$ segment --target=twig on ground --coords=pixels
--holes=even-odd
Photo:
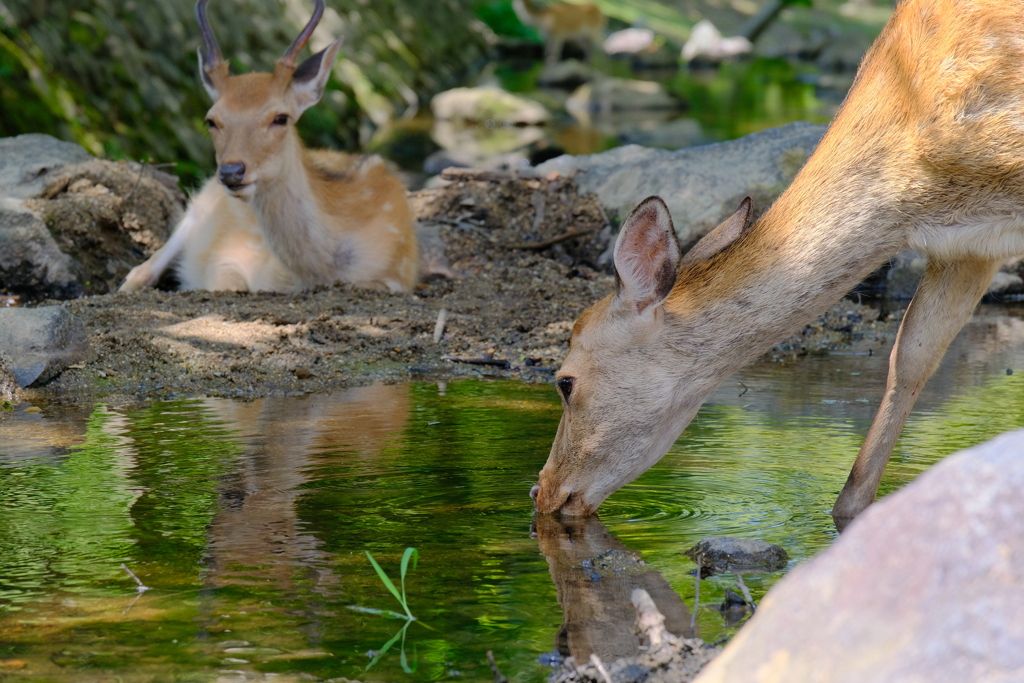
[[[510,249],[535,250],[541,250],[549,247],[566,240],[590,234],[594,231],[590,228],[589,230],[569,231],[559,236],[535,243],[529,242],[512,244],[507,247]]]
[[[697,638],[697,614],[699,607],[699,599],[703,554],[699,554],[697,558],[696,583],[695,594],[695,602],[691,620],[691,637]]]
[[[145,586],[141,580],[131,571],[125,563],[121,563],[121,568],[128,573],[130,577],[134,579],[137,584],[137,591],[140,593],[144,592],[150,589],[150,587]]]
[[[756,611],[756,605],[753,600],[748,588],[743,581],[741,574],[737,573],[737,579],[745,600],[750,607],[752,612]]]
[[[534,191],[532,199],[535,211],[532,227],[532,232],[534,233],[538,232],[543,223],[545,210],[545,203],[544,194],[538,190],[539,191]]]
[[[495,683],[509,683],[509,679],[505,675],[501,673],[497,665],[492,651],[488,649],[486,656],[491,669],[494,675],[494,679]]]
[[[630,596],[637,613],[637,628],[647,639],[651,648],[670,641],[674,636],[666,630],[664,625],[665,617],[659,610],[647,591],[640,588],[635,588]]]
[[[592,653],[590,657],[591,662],[593,663],[600,673],[604,679],[605,683],[612,683],[612,680],[600,659],[596,653]]]
[[[473,180],[478,181],[501,182],[518,179],[520,176],[513,171],[509,172],[492,171],[466,168],[449,167],[441,171],[441,178],[445,180]]]
[[[740,381],[738,384],[743,387],[743,392],[737,396],[741,397],[746,393],[750,390],[749,389],[744,383]]]
[[[447,308],[442,308],[438,313],[433,334],[433,339],[434,343],[439,343],[443,337],[444,331],[448,316]]]

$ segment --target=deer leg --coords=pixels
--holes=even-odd
[[[903,426],[925,383],[937,367],[948,346],[968,319],[990,283],[1000,262],[978,259],[936,264],[930,263],[901,324],[890,358],[886,391],[875,419],[832,511],[833,517],[840,529],[874,500],[884,469]]]
[[[176,228],[167,242],[146,261],[132,269],[118,289],[121,292],[129,292],[154,286],[171,263],[176,260],[198,225],[198,221],[194,207],[190,207],[186,214]]]

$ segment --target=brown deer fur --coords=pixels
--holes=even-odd
[[[726,377],[811,320],[902,247],[912,247],[928,256],[927,271],[901,325],[891,356],[887,387],[877,415],[832,513],[840,526],[871,504],[889,455],[920,390],[975,307],[1001,261],[1024,252],[1024,3],[1019,0],[904,0],[865,58],[851,91],[824,138],[793,183],[765,215],[746,231],[734,229],[745,217],[733,217],[695,247],[702,258],[681,265],[668,210],[658,198],[646,199],[625,222],[615,249],[618,292],[589,308],[576,322],[567,358],[557,376],[565,410],[549,457],[532,492],[541,513],[589,514],[614,490],[633,480],[663,456],[709,395]]]
[[[216,152],[220,180],[210,180],[195,199],[166,246],[128,275],[122,291],[153,285],[170,262],[180,257],[178,269],[183,289],[208,289],[292,291],[342,281],[365,287],[409,291],[417,278],[417,249],[412,216],[402,183],[387,171],[380,159],[304,148],[293,125],[305,109],[319,101],[341,43],[337,41],[296,68],[294,59],[322,11],[322,4],[304,33],[277,64],[274,72],[231,76],[205,23],[203,0],[196,6],[208,51],[200,50],[201,76],[214,102],[207,117]]]
[[[540,7],[531,0],[513,0],[513,7],[521,22],[538,30],[545,39],[545,60],[550,65],[559,61],[565,42],[570,41],[578,44],[587,51],[588,57],[596,46],[601,44],[606,23],[606,19],[597,6],[590,4],[577,4],[563,3],[553,4],[547,7]]]

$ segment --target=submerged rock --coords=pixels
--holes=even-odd
[[[789,560],[788,553],[780,546],[759,540],[729,537],[710,537],[702,540],[683,554],[714,573],[763,571],[770,572],[784,569]]]
[[[1024,668],[1024,617],[1020,596],[1024,594],[1024,534],[1021,527],[1024,511],[1024,430],[1016,430],[942,460],[903,489],[876,502],[851,523],[834,544],[812,560],[797,567],[769,591],[752,619],[697,680],[701,683],[746,683],[755,671],[759,680],[856,682],[865,681],[1018,681]]]
[[[41,386],[52,380],[71,364],[88,361],[93,355],[85,333],[83,321],[57,305],[37,308],[14,308],[0,309],[0,353],[5,353],[10,359],[9,371],[14,375],[20,387]]]
[[[431,109],[436,119],[476,123],[485,123],[509,125],[536,125],[546,123],[551,117],[550,113],[539,103],[513,94],[496,87],[457,88],[443,92],[435,96],[431,102]]]
[[[589,81],[593,78],[593,71],[586,64],[574,59],[569,59],[552,64],[545,65],[537,77],[538,85],[547,87],[562,88],[568,90],[572,90]]]
[[[592,114],[620,111],[651,110],[674,110],[680,108],[680,102],[664,90],[660,84],[650,81],[614,78],[602,78],[580,86],[569,98],[566,103],[566,109],[578,119],[583,119]]]
[[[682,245],[690,245],[732,214],[746,195],[754,199],[755,218],[764,212],[793,179],[824,133],[826,126],[806,123],[793,123],[730,141],[670,152],[631,145],[592,155],[562,156],[537,166],[538,175],[546,175],[555,171],[567,176],[582,170],[575,178],[580,191],[596,193],[603,204],[623,218],[643,199],[653,194],[660,195],[667,203]]]

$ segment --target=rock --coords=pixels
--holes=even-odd
[[[42,192],[48,181],[47,175],[51,170],[60,165],[85,161],[92,158],[86,150],[77,144],[59,140],[48,135],[36,134],[28,134],[0,139],[0,196],[23,198],[35,196]]]
[[[1024,592],[1024,535],[1021,521],[1024,517],[1024,430],[1017,430],[944,459],[907,486],[872,505],[851,524],[831,547],[790,573],[771,589],[750,621],[696,681],[700,683],[719,683],[747,681],[826,681],[837,683],[868,681],[1018,681],[1024,668],[1024,617],[1020,597]]]
[[[537,78],[537,85],[572,90],[589,81],[593,78],[593,71],[586,64],[574,59],[569,59],[552,64],[548,64],[543,67]]]
[[[554,171],[566,175],[584,171],[575,178],[580,191],[596,193],[603,204],[623,218],[641,201],[651,194],[660,195],[668,204],[680,241],[685,245],[690,245],[735,211],[741,200],[748,195],[754,199],[755,215],[765,210],[791,181],[824,133],[826,126],[806,123],[793,123],[735,140],[671,152],[649,149],[633,145],[621,147],[600,154],[559,157],[537,166],[537,173],[543,177]]]
[[[67,254],[63,253],[40,215],[28,208],[22,200],[0,197],[0,288],[13,293],[29,295],[30,297],[75,298],[82,294],[82,269]]]
[[[903,249],[890,259],[890,268],[886,274],[885,285],[885,295],[890,298],[908,300],[912,298],[924,273],[927,262],[927,258],[921,253],[911,249]]]
[[[457,88],[443,92],[435,96],[431,102],[431,108],[435,118],[446,121],[454,121],[495,125],[540,125],[550,120],[551,115],[543,106],[536,102],[513,94],[493,86],[472,88]]]
[[[702,540],[683,554],[706,568],[710,568],[714,573],[733,572],[752,572],[757,571],[772,572],[784,569],[789,560],[788,553],[780,546],[758,540],[729,537],[711,537]]]
[[[18,403],[20,396],[20,386],[16,378],[10,369],[12,366],[12,360],[8,355],[0,350],[0,410],[5,403]]]
[[[656,48],[654,31],[644,28],[633,27],[611,33],[605,40],[603,44],[603,49],[606,54],[611,55],[623,53],[628,54],[634,54]]]
[[[684,61],[689,62],[696,59],[700,59],[715,62],[734,56],[751,52],[753,48],[752,44],[747,38],[740,36],[725,38],[709,20],[705,19],[697,23],[693,28],[690,36],[682,49],[681,56]]]
[[[624,143],[673,150],[697,145],[706,141],[700,124],[696,119],[679,118],[663,123],[656,123],[652,126],[640,125],[627,126],[620,134],[620,138]]]
[[[44,135],[26,135],[0,140],[0,289],[23,295],[28,300],[47,298],[69,299],[86,294],[99,294],[114,290],[133,266],[142,262],[163,244],[184,207],[184,196],[177,186],[177,178],[158,169],[131,162],[115,162],[91,158],[82,148]]]
[[[1021,285],[1024,285],[1024,280],[1018,275],[999,271],[995,273],[987,291],[988,294],[997,294],[1019,289]]]
[[[620,111],[651,110],[677,110],[680,106],[680,102],[664,90],[660,84],[650,81],[614,78],[602,78],[581,86],[570,96],[565,105],[566,109],[579,120],[586,121],[590,115]]]
[[[61,306],[48,306],[36,308],[12,308],[0,309],[0,352],[6,353],[11,361],[9,369],[15,377],[20,387],[41,386],[52,380],[71,364],[89,361],[93,356],[86,335],[82,320],[66,311]]]

